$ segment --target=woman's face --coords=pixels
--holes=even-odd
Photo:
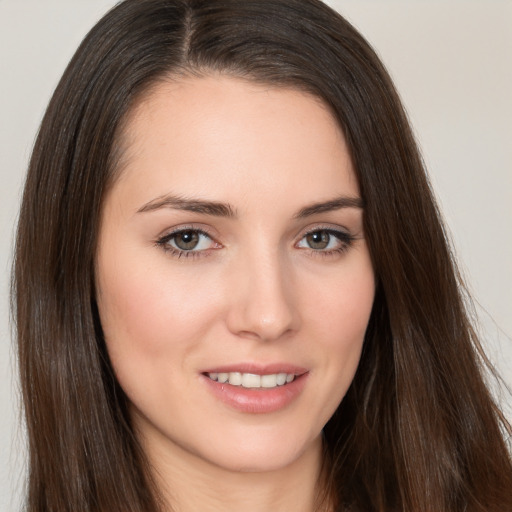
[[[340,403],[356,371],[374,296],[374,275],[364,234],[359,189],[343,135],[328,110],[314,97],[292,90],[265,87],[237,79],[217,76],[161,84],[139,103],[128,120],[123,139],[125,152],[119,177],[105,200],[97,258],[98,304],[108,351],[117,377],[130,402],[133,422],[148,452],[173,461],[180,456],[198,464],[210,463],[230,470],[259,471],[281,468],[320,448],[321,430]]]

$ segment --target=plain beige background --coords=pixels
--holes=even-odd
[[[375,47],[392,74],[410,115],[465,274],[477,302],[486,348],[507,382],[512,385],[512,229],[512,0],[330,0],[330,4],[352,21]],[[19,511],[24,460],[23,439],[16,399],[15,361],[8,317],[8,295],[13,233],[26,165],[42,113],[65,66],[88,29],[115,2],[111,0],[0,0],[0,375],[0,511]],[[505,405],[511,418],[512,401],[509,397]]]

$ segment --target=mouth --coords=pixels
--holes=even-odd
[[[275,412],[284,409],[298,398],[304,389],[310,373],[308,369],[286,364],[255,365],[255,364],[242,364],[213,368],[201,373],[202,378],[209,391],[222,402],[230,407],[244,413],[258,414]]]
[[[208,372],[203,375],[214,381],[221,383],[227,383],[233,386],[237,386],[249,389],[271,389],[286,385],[294,381],[299,376],[294,373],[276,373],[259,375],[254,373],[232,372]]]

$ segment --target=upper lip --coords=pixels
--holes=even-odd
[[[259,375],[267,375],[283,373],[290,374],[301,375],[308,372],[306,368],[287,363],[278,363],[262,364],[247,362],[242,362],[216,366],[203,371],[204,374],[211,373],[231,373],[233,372],[248,373]]]

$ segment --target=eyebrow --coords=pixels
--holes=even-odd
[[[230,204],[199,199],[192,199],[171,195],[166,195],[150,201],[137,210],[137,213],[149,212],[164,208],[169,208],[178,210],[189,211],[212,216],[232,218],[236,217],[236,210]],[[334,199],[322,202],[314,203],[299,210],[294,216],[295,219],[301,219],[312,216],[316,214],[347,208],[363,208],[363,202],[361,198],[357,197],[352,197],[342,196]]]
[[[358,197],[352,197],[342,196],[337,198],[323,202],[314,203],[301,209],[294,217],[297,219],[305,218],[316,214],[348,208],[355,208],[362,209],[364,205],[362,199]]]
[[[149,212],[164,208],[168,208],[193,212],[220,217],[227,217],[231,218],[236,216],[236,211],[231,205],[223,203],[198,199],[191,199],[178,196],[166,195],[150,201],[137,210],[137,213]]]

